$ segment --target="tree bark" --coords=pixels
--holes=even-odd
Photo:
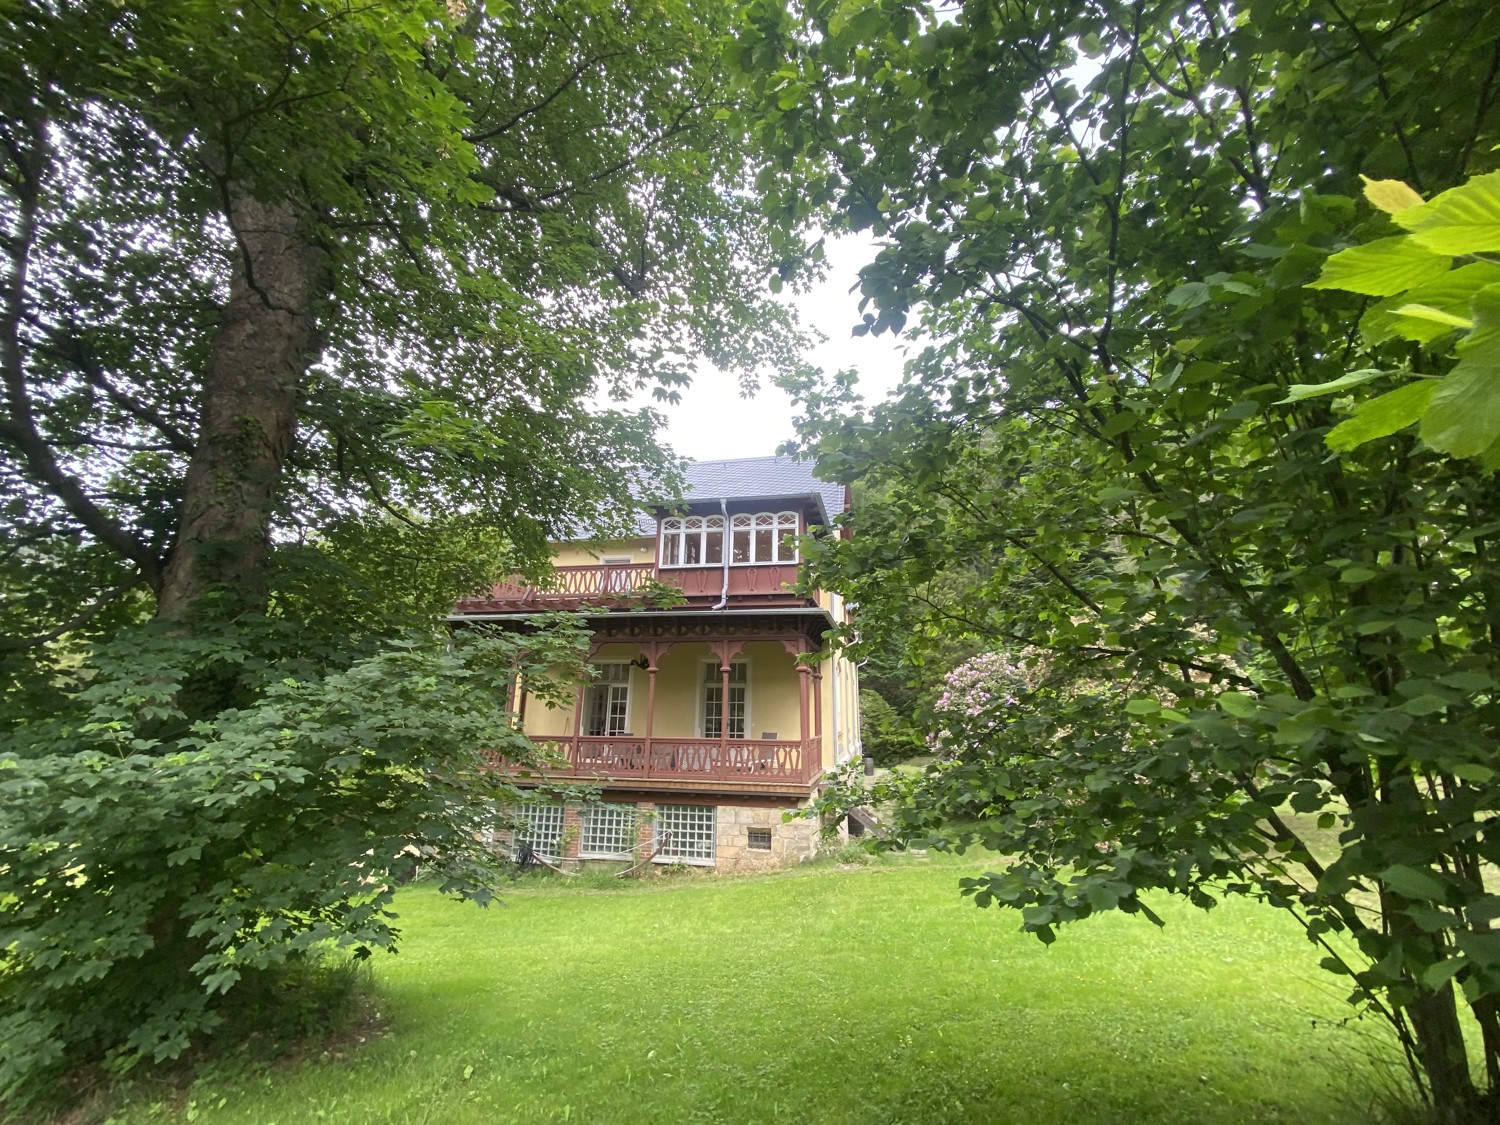
[[[1413,1030],[1423,1071],[1429,1086],[1433,1104],[1443,1121],[1464,1122],[1475,1104],[1477,1095],[1470,1073],[1468,1057],[1458,1016],[1452,982],[1435,992],[1424,992],[1408,1005],[1407,1011]]]
[[[266,603],[270,524],[280,490],[284,465],[295,439],[299,383],[321,344],[316,316],[317,304],[327,289],[328,257],[312,237],[310,208],[286,201],[268,203],[255,199],[242,183],[228,185],[228,218],[237,243],[228,299],[213,340],[202,392],[196,448],[186,473],[177,537],[166,568],[158,604],[158,618],[179,622],[199,614],[209,597],[218,602],[213,611],[229,615],[263,612]]]

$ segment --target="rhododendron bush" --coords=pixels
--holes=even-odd
[[[928,735],[928,746],[936,754],[958,757],[968,752],[993,757],[996,749],[995,742],[1002,735],[1004,727],[1015,720],[1029,681],[1027,661],[998,651],[979,655],[965,662],[944,677],[942,690],[933,707],[940,725]]]

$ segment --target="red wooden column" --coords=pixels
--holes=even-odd
[[[821,665],[815,665],[812,670],[813,716],[812,737],[821,738],[823,730],[822,705],[822,674]]]
[[[572,764],[575,769],[580,759],[580,748],[582,709],[586,688],[586,684],[579,684],[576,691],[575,702],[574,726],[572,742]]]
[[[804,778],[811,776],[809,738],[810,709],[809,705],[810,685],[812,669],[805,665],[798,663],[797,668],[799,675],[800,703],[801,755]]]
[[[646,777],[651,776],[654,757],[652,742],[653,738],[657,674],[658,648],[653,643],[646,651],[648,679],[647,712],[645,727],[644,769]]]
[[[645,726],[645,736],[648,746],[653,736],[656,686],[656,678],[658,669],[656,664],[653,660],[647,667],[648,679],[648,695],[647,699],[648,707]]]
[[[728,723],[729,707],[728,700],[730,676],[730,663],[727,657],[727,652],[721,652],[720,668],[721,680],[721,695],[720,752],[718,762],[718,771],[720,775],[727,768],[728,758]]]

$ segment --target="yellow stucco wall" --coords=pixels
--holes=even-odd
[[[597,565],[602,557],[630,557],[633,561],[641,563],[653,563],[655,558],[656,539],[647,537],[606,544],[563,543],[554,545],[554,566],[574,566]]]
[[[777,642],[754,642],[746,647],[745,658],[750,664],[750,709],[748,734],[752,739],[771,732],[781,739],[797,739],[801,734],[798,674],[791,656]],[[703,667],[712,653],[708,643],[682,644],[661,659],[656,682],[656,713],[651,733],[657,737],[700,738]],[[840,654],[820,664],[821,730],[808,732],[822,736],[822,766],[828,770],[859,752],[858,667]],[[654,537],[643,537],[607,544],[560,543],[553,546],[556,566],[596,565],[602,557],[629,557],[638,562],[653,562],[657,545]],[[574,733],[574,707],[549,708],[531,696],[526,703],[525,730],[536,735],[566,736]],[[630,734],[645,736],[649,676],[643,668],[631,668]],[[847,621],[847,607],[841,595],[819,590],[816,603],[840,623]],[[595,659],[633,661],[641,654],[634,646],[623,644],[604,647]],[[809,703],[809,723],[817,712]]]
[[[533,695],[528,693],[525,700],[523,729],[529,734],[536,736],[570,736],[573,732],[573,706],[551,708]]]
[[[699,705],[697,695],[703,661],[709,657],[710,649],[706,642],[680,645],[660,659],[658,666],[656,693],[656,715],[653,731],[655,737],[698,738],[698,715]]]
[[[756,642],[746,645],[745,657],[749,665],[750,691],[749,738],[760,738],[763,733],[773,732],[778,739],[796,739],[801,737],[799,676],[792,657],[779,642]],[[809,724],[812,720],[811,700],[809,700]]]
[[[749,737],[756,738],[771,731],[778,739],[795,739],[801,737],[799,676],[792,657],[778,642],[753,642],[745,646],[743,658],[749,665]],[[660,659],[656,680],[656,714],[651,734],[663,738],[693,738],[702,736],[701,713],[705,667],[713,656],[708,643],[689,643],[678,646]],[[549,708],[531,695],[527,697],[524,727],[528,733],[540,736],[564,736],[573,734],[573,707]],[[649,676],[644,668],[630,668],[630,735],[645,736]],[[636,661],[641,651],[627,642],[602,646],[595,658],[595,662]],[[824,732],[832,730],[832,684],[824,684]],[[809,723],[814,716],[809,700]],[[832,752],[825,748],[825,760]]]

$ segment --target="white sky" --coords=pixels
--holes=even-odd
[[[804,323],[819,331],[828,339],[807,354],[807,361],[830,372],[851,366],[859,371],[859,391],[867,402],[881,399],[899,382],[909,338],[889,335],[853,337],[850,329],[860,321],[857,270],[873,258],[877,247],[869,239],[850,237],[826,243],[827,278],[805,294],[786,294]],[[693,460],[714,460],[770,454],[792,434],[793,406],[788,396],[774,386],[764,385],[753,399],[741,398],[735,377],[710,369],[701,370],[676,406],[656,404],[669,420],[663,439],[679,454]]]

